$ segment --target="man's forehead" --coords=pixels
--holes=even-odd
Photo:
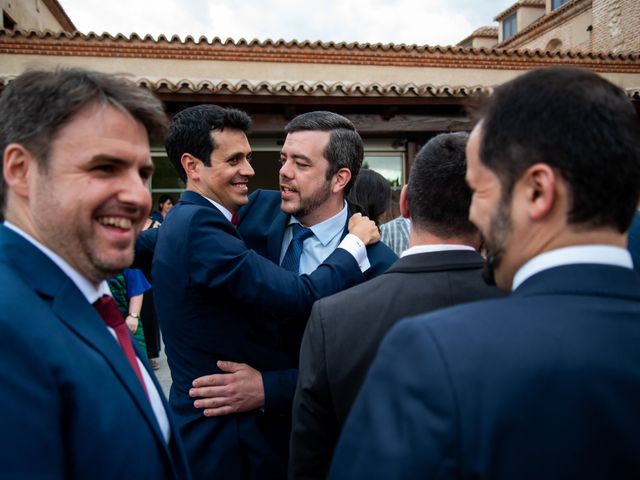
[[[330,135],[331,132],[318,130],[302,130],[288,133],[283,146],[282,151],[293,149],[298,153],[302,153],[306,155],[310,155],[314,153],[323,154],[324,151],[329,141]]]

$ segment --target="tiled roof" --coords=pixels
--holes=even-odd
[[[496,27],[488,26],[484,26],[475,30],[471,35],[477,37],[498,37],[498,28]]]
[[[57,0],[41,0],[44,4],[59,23],[65,31],[75,31],[76,27],[68,16],[63,8]]]
[[[497,15],[493,20],[499,21],[514,12],[520,7],[526,6],[535,7],[545,7],[545,0],[519,0],[508,8]]]
[[[471,40],[475,38],[493,38],[498,39],[498,28],[490,26],[484,26],[475,30],[468,36],[456,44],[461,46]]]
[[[369,84],[342,82],[329,83],[325,82],[284,82],[271,83],[266,81],[258,82],[252,82],[247,80],[235,81],[227,80],[194,82],[187,79],[172,81],[167,79],[153,80],[138,77],[135,81],[138,85],[158,93],[226,94],[279,95],[324,96],[333,96],[404,97],[460,98],[469,96],[475,93],[488,92],[492,89],[481,86],[456,86],[446,85],[436,86],[429,84],[420,85],[410,84],[383,84],[375,83]],[[0,87],[4,87],[13,80],[16,76],[0,76]]]
[[[565,21],[568,16],[576,15],[591,8],[592,4],[591,0],[570,0],[552,11],[540,17],[514,35],[499,44],[500,47],[509,48],[508,46],[518,42],[532,33],[536,35],[555,27]]]
[[[134,33],[130,36],[89,33],[56,33],[48,31],[14,31],[0,30],[0,54],[133,58],[246,62],[267,62],[383,66],[508,69],[532,68],[555,65],[574,65],[598,71],[640,73],[640,53],[617,54],[609,52],[599,53],[576,51],[551,52],[540,50],[525,50],[494,48],[465,48],[457,46],[440,46],[393,44],[349,43],[271,40],[222,40],[216,37],[211,40],[201,36],[197,41],[188,35],[183,41],[177,35],[168,39],[162,35],[156,39],[149,35],[142,37]]]

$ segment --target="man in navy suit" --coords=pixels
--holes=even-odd
[[[250,196],[247,204],[239,212],[239,231],[246,243],[257,252],[280,265],[291,241],[293,224],[299,224],[311,228],[313,235],[304,241],[298,274],[310,273],[333,251],[347,232],[347,223],[351,215],[346,199],[363,162],[363,143],[353,124],[346,118],[333,112],[317,111],[303,114],[293,119],[286,127],[287,136],[280,155],[280,191],[257,191]],[[299,322],[283,325],[279,333],[283,340],[280,353],[288,355],[290,361],[283,370],[263,371],[252,363],[221,362],[218,367],[229,373],[206,376],[195,380],[192,395],[201,398],[196,404],[208,415],[222,415],[249,410],[261,406],[267,411],[280,413],[289,419],[296,384],[299,347],[306,320],[307,316]],[[364,274],[367,279],[380,275],[398,258],[384,243],[379,242],[366,247],[370,266]],[[284,452],[288,447],[288,439],[282,446]],[[286,468],[286,454],[281,461]]]
[[[335,453],[329,477],[337,479],[388,478],[564,479],[639,478],[640,469],[640,279],[625,248],[626,235],[640,197],[640,120],[626,93],[592,72],[563,68],[531,71],[497,88],[472,134],[467,148],[467,180],[474,193],[469,217],[482,231],[493,277],[500,288],[513,291],[508,297],[456,307],[402,321],[385,337],[346,423]]]
[[[254,365],[265,373],[290,366],[290,355],[284,348],[280,330],[283,325],[306,320],[314,300],[362,281],[367,259],[365,244],[380,237],[372,220],[355,217],[350,223],[352,233],[340,241],[339,246],[311,275],[298,276],[279,267],[271,261],[248,249],[231,221],[238,208],[247,202],[249,178],[255,174],[250,164],[251,150],[246,137],[251,121],[244,112],[211,105],[200,105],[179,112],[172,121],[166,143],[169,158],[187,187],[180,200],[170,211],[158,232],[152,269],[157,310],[173,380],[169,399],[176,413],[194,478],[277,478],[285,475],[286,465],[281,459],[289,432],[289,421],[262,399],[247,399],[237,413],[221,417],[206,417],[196,408],[189,392],[193,379],[210,372],[217,366],[220,372],[228,362]],[[255,382],[257,390],[262,390],[262,376],[241,377],[242,382]]]
[[[132,83],[99,73],[73,69],[53,71],[28,71],[9,83],[0,99],[0,139],[3,177],[2,194],[5,221],[0,228],[0,329],[1,438],[0,459],[2,477],[68,479],[103,478],[190,478],[180,438],[167,404],[145,356],[133,346],[122,316],[116,311],[107,317],[114,322],[106,325],[94,304],[116,308],[105,281],[132,263],[134,241],[152,208],[147,182],[153,170],[149,145],[150,138],[161,138],[166,130],[166,119],[159,101]]]

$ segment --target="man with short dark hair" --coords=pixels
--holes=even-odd
[[[255,174],[250,164],[251,150],[246,135],[251,119],[243,112],[214,105],[200,105],[180,111],[172,120],[166,142],[168,157],[188,187],[159,228],[152,269],[156,305],[172,376],[170,402],[175,411],[194,477],[234,479],[249,478],[278,478],[284,475],[281,443],[289,437],[289,419],[265,411],[263,399],[245,398],[233,406],[237,413],[215,418],[206,417],[195,406],[189,391],[194,378],[233,365],[250,364],[265,372],[289,367],[290,355],[281,349],[280,326],[284,323],[305,323],[314,300],[348,287],[363,280],[362,269],[367,257],[365,243],[380,238],[374,223],[362,218],[353,219],[350,226],[355,235],[347,235],[329,257],[312,273],[300,276],[285,270],[247,248],[232,222],[232,216],[247,200],[249,179]],[[247,376],[246,369],[233,369],[242,383],[250,383],[255,390],[261,392],[264,384],[260,375]]]
[[[77,68],[52,71],[27,71],[11,82],[0,96],[0,144],[2,151],[3,192],[5,221],[0,228],[0,329],[0,383],[3,388],[0,403],[2,411],[0,461],[3,477],[25,478],[190,478],[178,432],[159,386],[144,355],[135,346],[105,282],[132,262],[134,241],[152,208],[147,182],[153,171],[149,141],[163,137],[167,122],[160,102],[146,91],[123,79]]]
[[[300,357],[300,371],[293,409],[293,424],[289,478],[325,478],[340,430],[361,385],[379,344],[386,332],[401,318],[461,303],[497,296],[500,290],[486,285],[482,278],[483,259],[477,251],[480,244],[480,235],[467,216],[472,193],[465,182],[465,149],[468,133],[441,134],[430,140],[418,153],[413,163],[408,184],[401,191],[400,205],[402,213],[412,219],[409,246],[400,259],[382,275],[365,283],[321,300],[315,303],[303,339]]]
[[[467,180],[474,193],[469,216],[484,235],[491,275],[499,287],[513,292],[504,299],[483,301],[401,321],[385,337],[345,425],[330,471],[330,478],[427,478],[556,479],[637,478],[640,473],[640,348],[640,276],[632,268],[631,257],[625,249],[626,235],[640,197],[640,120],[625,92],[592,72],[566,68],[531,71],[495,89],[479,124],[473,130],[467,148]]]
[[[281,152],[280,192],[259,190],[251,195],[247,204],[239,212],[239,232],[248,245],[273,262],[283,266],[296,228],[303,227],[310,233],[301,244],[299,263],[291,270],[296,274],[307,274],[332,255],[347,233],[347,224],[353,217],[345,199],[363,162],[363,142],[353,125],[347,118],[332,112],[319,111],[303,114],[293,119],[285,128],[288,133]],[[287,357],[288,361],[280,368],[267,370],[252,362],[240,363],[236,361],[218,363],[218,368],[226,372],[195,379],[192,396],[198,398],[195,405],[209,415],[224,415],[246,411],[260,407],[266,418],[276,418],[283,426],[286,422],[287,435],[272,438],[271,446],[280,452],[281,476],[286,476],[290,426],[290,413],[297,377],[298,356],[301,338],[308,314],[280,326],[273,333],[278,339],[278,355]],[[387,246],[379,242],[367,246],[368,264],[363,274],[367,280],[385,271],[397,258]]]

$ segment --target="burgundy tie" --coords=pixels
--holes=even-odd
[[[115,330],[118,342],[127,358],[146,393],[147,393],[146,386],[139,367],[129,332],[128,328],[125,323],[124,319],[120,313],[113,298],[107,295],[102,295],[93,305],[105,323],[107,325]]]
[[[237,211],[232,214],[231,221],[232,225],[237,228],[237,227],[239,223]]]

